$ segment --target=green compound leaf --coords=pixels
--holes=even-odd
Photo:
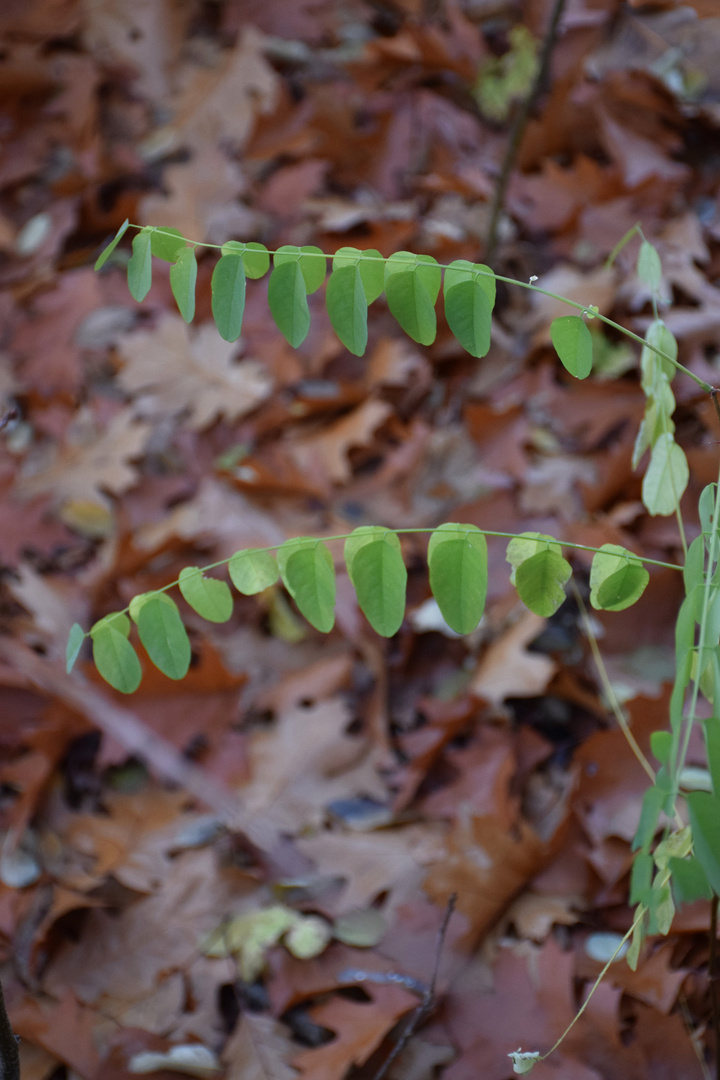
[[[404,331],[414,340],[420,344],[429,345],[436,339],[436,317],[432,299],[421,279],[416,271],[393,272],[386,280],[385,290],[389,309]]]
[[[643,479],[642,490],[642,501],[651,515],[667,516],[674,513],[689,481],[689,469],[685,454],[669,432],[658,437],[653,447],[648,468]]]
[[[124,235],[129,225],[129,218],[125,220],[118,230],[115,236],[99,255],[94,265],[94,271],[100,270],[110,257],[116,248],[121,239]]]
[[[301,613],[320,632],[327,633],[333,628],[335,616],[335,574],[332,556],[325,544],[315,541],[312,545],[304,546],[288,553],[282,572],[283,581]]]
[[[686,795],[691,825],[694,851],[715,894],[720,896],[720,798],[707,792],[695,791]]]
[[[333,258],[333,269],[337,270],[352,265],[358,265],[368,306],[376,300],[382,293],[385,287],[385,261],[378,250],[374,249],[361,250],[353,247],[343,247],[337,250]]]
[[[268,250],[265,245],[255,242],[244,243],[236,241],[228,241],[221,247],[221,256],[232,254],[239,254],[242,259],[246,277],[252,279],[259,279],[267,273],[270,265],[270,258]]]
[[[189,247],[183,247],[176,262],[170,269],[170,282],[172,291],[181,315],[187,323],[192,322],[195,312],[195,294],[197,275],[197,264],[194,249]]]
[[[152,283],[152,260],[151,245],[152,229],[144,228],[134,238],[132,242],[132,254],[127,267],[127,273],[128,287],[132,297],[138,302],[142,302],[149,291]]]
[[[660,257],[655,246],[644,240],[641,244],[638,256],[637,267],[637,274],[641,281],[645,284],[654,292],[659,292],[662,280],[662,267]]]
[[[70,631],[66,648],[66,673],[70,674],[78,657],[85,639],[85,634],[82,628],[78,623],[74,623]]]
[[[621,611],[632,605],[641,597],[649,581],[649,573],[638,559],[632,557],[631,553],[619,545],[605,544],[593,557],[590,579],[591,592],[590,599],[592,606],[599,610]]]
[[[268,301],[273,318],[278,328],[292,347],[296,348],[305,340],[310,326],[310,316],[303,272],[297,260],[292,260],[275,266],[269,280],[268,291]]]
[[[473,356],[479,358],[485,356],[489,351],[491,340],[491,328],[492,306],[486,291],[479,279],[462,281],[452,286],[445,294],[445,312],[448,324],[452,332],[464,349]]]
[[[552,321],[550,330],[552,342],[561,361],[566,369],[573,375],[579,379],[583,379],[589,375],[592,369],[592,335],[582,318],[572,315],[559,317]]]
[[[349,265],[334,270],[328,282],[326,292],[326,301],[329,318],[338,337],[348,350],[356,356],[363,356],[367,343],[367,316],[368,308],[360,271],[358,266]]]
[[[234,553],[228,567],[230,577],[237,590],[244,595],[254,595],[275,584],[278,579],[279,571],[277,559],[268,551],[248,549]]]
[[[537,615],[548,617],[554,614],[565,600],[565,586],[572,573],[570,564],[556,551],[546,548],[521,563],[517,568],[515,575],[515,585],[518,593],[524,604]]]
[[[246,287],[246,276],[243,261],[239,254],[228,253],[221,256],[214,269],[211,283],[212,311],[216,326],[220,335],[225,341],[234,342],[240,336],[245,305]]]
[[[348,568],[356,593],[359,605],[374,630],[382,636],[391,637],[399,630],[404,617],[407,575],[396,534],[386,533],[384,537],[377,539],[370,539],[360,545],[351,557]]]
[[[140,684],[142,670],[134,648],[127,639],[127,635],[116,629],[116,623],[101,618],[90,633],[93,640],[93,659],[99,673],[112,688],[124,693],[134,693]]]
[[[457,634],[470,634],[478,625],[484,611],[488,578],[487,545],[485,537],[475,526],[449,523],[440,526],[430,537],[428,548],[428,556],[430,587],[445,621]]]
[[[186,245],[186,240],[178,230],[173,228],[152,229],[151,244],[151,250],[153,256],[170,263],[176,262],[180,252]]]
[[[293,245],[284,245],[273,255],[275,268],[288,262],[298,262],[302,271],[306,292],[310,294],[316,291],[323,284],[326,274],[326,257],[320,248],[311,245],[300,247]]]
[[[233,608],[233,599],[229,588],[225,582],[205,577],[200,569],[195,567],[186,567],[179,574],[179,589],[186,602],[200,615],[206,620],[217,623],[224,623],[231,617]]]
[[[190,643],[176,604],[165,593],[151,592],[135,598],[130,607],[131,616],[137,625],[141,641],[152,662],[168,677],[174,680],[181,680],[187,673],[191,657]]]
[[[525,561],[539,552],[549,548],[558,554],[562,553],[561,545],[550,536],[534,532],[527,532],[514,537],[510,540],[507,547],[506,559],[512,566],[510,581],[515,585],[517,568]]]

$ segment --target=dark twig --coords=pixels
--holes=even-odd
[[[17,1039],[13,1031],[7,1014],[2,987],[0,983],[0,1080],[20,1080],[20,1063]]]
[[[384,1080],[390,1068],[402,1052],[411,1038],[433,1008],[436,1000],[436,985],[444,941],[448,925],[458,897],[454,892],[449,898],[437,938],[433,968],[431,979],[425,990],[420,1004],[414,1011],[396,1044],[373,1078],[373,1080]]]
[[[714,895],[711,902],[710,935],[710,948],[708,972],[708,979],[710,988],[713,1030],[715,1047],[715,1070],[716,1080],[720,1080],[720,1001],[718,991],[718,974],[717,939],[718,917],[718,897]]]
[[[533,84],[528,94],[516,112],[511,128],[501,170],[495,189],[484,259],[491,262],[497,245],[499,221],[505,205],[507,190],[516,159],[529,118],[546,84],[560,20],[567,0],[554,0],[550,23],[544,39],[537,73]]]

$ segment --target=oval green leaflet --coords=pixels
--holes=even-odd
[[[662,280],[662,266],[659,254],[656,248],[647,241],[643,239],[639,251],[637,265],[637,277],[655,293],[659,291]]]
[[[176,262],[181,251],[186,245],[186,241],[182,234],[176,229],[168,227],[153,228],[151,238],[151,250],[153,256],[170,263]]]
[[[484,357],[490,349],[491,337],[492,305],[479,279],[462,281],[452,286],[445,295],[445,312],[448,324],[453,334],[466,351],[476,358]]]
[[[142,302],[149,292],[152,282],[152,259],[151,244],[152,230],[144,227],[134,238],[132,242],[132,253],[127,268],[127,275],[128,287],[132,297],[138,302]]]
[[[233,342],[240,336],[245,305],[246,287],[246,276],[243,261],[239,254],[229,253],[221,256],[214,269],[211,284],[211,296],[213,317],[220,336],[226,341]]]
[[[190,643],[175,602],[163,592],[149,592],[134,598],[130,605],[130,615],[137,625],[141,641],[152,662],[168,677],[175,680],[181,679],[187,674],[191,657]]]
[[[128,639],[130,631],[130,622],[123,613],[114,613],[99,620],[89,631],[93,642],[93,659],[99,674],[115,689],[125,694],[133,693],[139,686],[142,676],[142,669],[136,653]]]
[[[521,563],[549,546],[552,551],[561,554],[562,550],[561,546],[553,537],[535,532],[527,532],[511,538],[507,546],[506,559],[512,566],[510,581],[514,586],[516,579],[516,572]]]
[[[274,256],[274,262],[275,268],[288,262],[297,262],[300,266],[305,284],[306,293],[310,294],[318,290],[325,280],[326,272],[326,257],[319,247],[308,245],[300,247],[292,245],[284,245],[278,249]]]
[[[70,674],[76,662],[85,639],[85,634],[82,628],[78,623],[74,623],[70,631],[66,648],[66,673]]]
[[[662,320],[658,319],[650,323],[645,335],[645,344],[641,352],[641,385],[646,394],[659,398],[663,392],[663,387],[660,381],[661,374],[671,381],[678,370],[673,362],[677,360],[678,352],[678,341]],[[670,359],[659,356],[655,349],[663,353]],[[671,407],[667,411],[672,412],[675,404],[673,397]]]
[[[233,608],[233,599],[229,588],[225,582],[212,578],[206,578],[198,567],[186,567],[179,574],[179,589],[186,602],[200,615],[205,619],[212,622],[221,623],[225,622],[231,617]]]
[[[470,634],[478,625],[484,611],[488,578],[487,545],[485,537],[475,526],[448,523],[442,525],[430,535],[428,547],[429,578],[431,590],[445,621],[457,634]]]
[[[434,257],[405,251],[401,251],[391,255],[386,262],[384,271],[386,291],[388,282],[393,275],[410,271],[417,275],[418,280],[423,284],[432,304],[436,302],[442,282],[442,271]]]
[[[334,624],[335,586],[335,575],[332,555],[326,545],[314,538],[302,537],[289,540],[278,550],[278,563],[282,580],[301,613],[320,632],[329,632]]]
[[[228,567],[230,578],[239,592],[245,595],[254,595],[265,590],[277,582],[279,574],[278,560],[268,551],[252,549],[247,549],[235,553],[230,560]]]
[[[420,344],[429,345],[435,340],[437,323],[433,302],[422,280],[415,271],[395,272],[386,279],[385,289],[388,306],[392,314],[402,328],[412,339]]]
[[[649,581],[649,573],[638,559],[632,557],[631,553],[621,546],[612,544],[603,544],[601,551],[594,553],[590,577],[590,600],[593,607],[599,610],[621,611],[635,603],[642,595]]]
[[[701,865],[709,883],[716,895],[720,895],[720,799],[716,795],[700,791],[693,791],[686,796],[692,831],[694,852]]]
[[[379,251],[375,249],[362,250],[352,247],[343,247],[338,249],[333,257],[333,270],[353,265],[358,265],[368,307],[384,292],[385,282],[385,261]]]
[[[390,637],[398,631],[404,619],[407,578],[407,571],[404,564],[397,535],[390,531],[375,527],[364,527],[354,531],[345,543],[345,559],[349,575],[356,592],[359,605],[374,630],[382,636]]]
[[[682,449],[675,441],[672,434],[668,432],[658,437],[652,449],[649,464],[642,482],[642,501],[651,515],[667,516],[675,512],[689,481],[689,469],[687,459]]]
[[[221,257],[230,254],[239,254],[242,259],[246,277],[252,279],[259,279],[267,273],[270,265],[270,258],[268,250],[265,245],[257,242],[251,242],[245,243],[237,241],[228,241],[221,247]]]
[[[195,295],[197,275],[197,264],[194,249],[190,247],[182,247],[176,262],[170,267],[170,282],[172,291],[182,318],[188,323],[192,322],[195,312]]]
[[[118,230],[114,237],[99,255],[94,265],[94,271],[100,270],[110,257],[116,248],[121,239],[124,235],[129,225],[129,219],[126,218]]]
[[[298,260],[292,260],[275,266],[270,277],[268,287],[268,301],[272,316],[278,328],[291,346],[296,349],[306,338],[310,326],[310,316],[303,273]]]
[[[536,614],[543,617],[548,617],[554,614],[565,600],[565,586],[571,575],[572,571],[570,564],[559,554],[548,547],[522,562],[516,569],[515,584],[518,594],[525,605]]]
[[[550,330],[552,342],[559,357],[565,368],[573,375],[579,379],[583,379],[589,375],[592,369],[592,336],[586,324],[579,316],[570,315],[556,318],[552,321]]]
[[[348,350],[355,355],[360,356],[364,354],[368,338],[367,321],[368,308],[360,272],[358,265],[349,265],[333,270],[327,285],[326,301],[329,318],[338,337]]]
[[[496,281],[495,276],[491,268],[484,264],[476,264],[463,259],[452,261],[444,271],[443,288],[445,296],[457,284],[467,281],[476,281],[486,293],[492,310],[495,304],[496,294]]]

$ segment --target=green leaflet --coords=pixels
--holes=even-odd
[[[702,534],[693,540],[689,546],[683,570],[683,577],[686,596],[690,595],[696,587],[703,585],[705,580],[704,569],[704,539]]]
[[[672,733],[668,731],[660,730],[651,733],[650,741],[651,751],[657,760],[663,765],[667,765],[670,759],[672,748]]]
[[[222,623],[227,621],[232,615],[233,603],[232,595],[228,586],[224,581],[205,577],[200,569],[195,567],[186,567],[179,574],[179,589],[186,602],[201,616],[211,622]]]
[[[161,229],[153,228],[151,238],[151,250],[153,256],[169,263],[175,263],[180,252],[186,245],[186,240],[177,229],[164,227]]]
[[[360,549],[372,540],[382,539],[391,546],[401,555],[401,546],[398,534],[382,526],[361,526],[356,528],[346,540],[344,546],[344,557],[348,574],[354,586],[354,581],[352,565],[355,556]]]
[[[85,639],[85,634],[81,627],[78,623],[74,623],[70,631],[66,648],[66,673],[70,674],[78,657]]]
[[[137,625],[141,641],[152,662],[168,677],[175,680],[182,679],[187,673],[191,657],[190,643],[176,604],[165,593],[151,592],[134,598],[130,605],[130,614]]]
[[[333,257],[333,270],[341,269],[347,266],[357,265],[359,268],[366,301],[368,306],[376,300],[384,291],[385,283],[385,262],[378,250],[374,249],[361,250],[353,247],[343,247],[338,249]]]
[[[94,265],[94,270],[98,272],[111,256],[121,239],[124,235],[129,225],[129,219],[125,219],[112,240],[103,250],[98,257]]]
[[[436,317],[433,302],[422,280],[416,271],[393,272],[386,280],[385,290],[389,309],[402,328],[412,339],[421,344],[429,346],[436,338]]]
[[[261,550],[249,549],[234,553],[230,561],[228,568],[231,580],[239,592],[245,595],[254,595],[275,584],[279,575],[278,561],[270,552]]]
[[[686,795],[692,831],[694,852],[714,893],[720,896],[720,800],[716,795],[696,790]]]
[[[93,660],[100,675],[115,689],[123,693],[133,693],[140,684],[142,674],[141,667],[133,646],[129,643],[130,622],[124,614],[114,613],[98,621],[91,629],[90,633],[93,643]]]
[[[382,636],[392,637],[399,629],[404,619],[407,573],[398,544],[389,539],[392,535],[397,542],[396,534],[387,534],[379,539],[371,539],[357,547],[347,567],[355,589],[359,605],[374,630]],[[347,545],[346,541],[346,563],[347,559]]]
[[[636,832],[632,842],[632,850],[648,850],[657,829],[659,815],[666,797],[666,792],[656,785],[652,785],[644,793],[640,817]]]
[[[221,256],[232,254],[239,254],[242,259],[246,277],[252,279],[259,279],[267,273],[270,265],[270,258],[268,250],[265,245],[255,242],[244,243],[236,241],[228,241],[221,247]]]
[[[491,268],[484,264],[476,264],[463,259],[452,261],[444,272],[443,288],[444,296],[456,285],[465,281],[476,281],[485,292],[490,303],[491,311],[494,306],[496,297],[496,283],[495,276]]]
[[[406,251],[401,251],[391,255],[385,264],[384,274],[386,291],[388,282],[393,275],[410,271],[417,275],[427,292],[433,306],[436,302],[442,282],[442,272],[434,257],[427,255],[419,255]]]
[[[292,260],[275,266],[269,279],[268,292],[268,301],[273,318],[278,328],[292,347],[297,348],[304,340],[310,328],[310,316],[303,272],[297,260]]]
[[[522,562],[517,568],[515,574],[515,585],[518,593],[524,604],[533,612],[544,617],[548,617],[555,613],[565,600],[564,587],[572,573],[570,564],[556,551],[546,548]]]
[[[569,315],[556,318],[552,321],[550,330],[552,342],[560,359],[564,366],[571,374],[580,379],[587,377],[592,369],[592,336],[583,319],[578,316]]]
[[[534,532],[527,532],[514,537],[510,540],[507,547],[506,559],[513,567],[510,578],[511,584],[515,585],[517,568],[526,560],[548,547],[560,555],[562,551],[561,545],[550,536]]]
[[[132,242],[132,254],[127,267],[127,273],[128,287],[132,297],[138,302],[142,302],[149,291],[152,283],[152,261],[151,244],[152,230],[144,227],[134,238]]]
[[[357,265],[347,265],[333,271],[328,282],[326,292],[326,301],[329,318],[338,337],[348,350],[355,355],[360,356],[364,354],[368,338],[367,321],[368,308],[360,270]]]
[[[170,267],[170,282],[172,291],[181,315],[187,323],[192,322],[195,312],[195,294],[197,275],[197,264],[194,249],[189,247],[183,247],[175,263]]]
[[[332,555],[324,543],[316,541],[311,545],[305,546],[289,551],[286,561],[284,559],[282,576],[285,585],[301,613],[318,630],[326,634],[333,628],[335,616],[335,575]]]
[[[462,281],[452,286],[445,295],[445,312],[448,324],[452,332],[464,349],[473,356],[479,358],[485,356],[489,351],[491,340],[491,328],[492,306],[485,289],[479,279]]]
[[[297,262],[300,266],[305,284],[306,293],[310,294],[316,291],[323,284],[326,274],[326,257],[319,247],[310,245],[299,247],[292,245],[284,245],[273,255],[275,268],[288,262]]]
[[[646,395],[659,398],[663,391],[659,384],[659,378],[664,375],[668,382],[672,380],[677,370],[674,364],[657,355],[654,349],[658,349],[676,361],[678,353],[678,342],[662,320],[653,320],[645,333],[645,340],[647,344],[642,347],[640,364],[641,368],[641,384]],[[675,403],[671,393],[672,406],[668,411],[673,412]]]
[[[211,282],[212,312],[219,334],[225,341],[234,342],[240,336],[245,305],[246,285],[246,276],[243,261],[239,254],[229,253],[221,256],[214,269]]]
[[[667,433],[659,436],[652,450],[650,462],[642,482],[642,501],[651,515],[667,516],[674,513],[689,481],[689,470],[686,456],[671,434]]]
[[[708,765],[712,780],[713,795],[720,798],[720,719],[717,715],[705,720],[703,724],[707,754]]]
[[[668,866],[671,872],[673,892],[677,903],[690,903],[700,899],[710,900],[713,893],[704,870],[697,857],[692,856],[687,858],[670,858]]]
[[[488,581],[487,547],[485,536],[474,525],[442,524],[430,537],[428,547],[428,558],[430,586],[445,621],[456,633],[463,634],[471,633],[478,625],[484,610]]]
[[[647,241],[643,240],[640,247],[637,264],[637,274],[641,281],[645,284],[655,293],[659,291],[662,280],[662,267],[660,257],[655,247]]]
[[[632,557],[630,552],[618,545],[604,544],[601,551],[594,553],[590,578],[591,593],[590,600],[595,609],[618,611],[623,610],[637,601],[643,593],[649,581],[649,574],[640,561]]]

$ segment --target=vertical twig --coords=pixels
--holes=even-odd
[[[2,986],[0,982],[0,1080],[20,1080],[20,1063],[17,1039],[13,1031],[7,1014]]]
[[[497,235],[500,218],[504,208],[508,185],[529,117],[545,87],[560,20],[564,10],[566,0],[554,0],[550,23],[544,39],[537,74],[529,92],[516,113],[511,127],[506,150],[494,194],[484,259],[491,262],[497,244]]]
[[[715,1070],[716,1080],[720,1080],[720,1002],[718,992],[717,950],[718,898],[715,894],[711,902],[710,935],[710,948],[708,972],[708,977],[710,989],[715,1057]]]

